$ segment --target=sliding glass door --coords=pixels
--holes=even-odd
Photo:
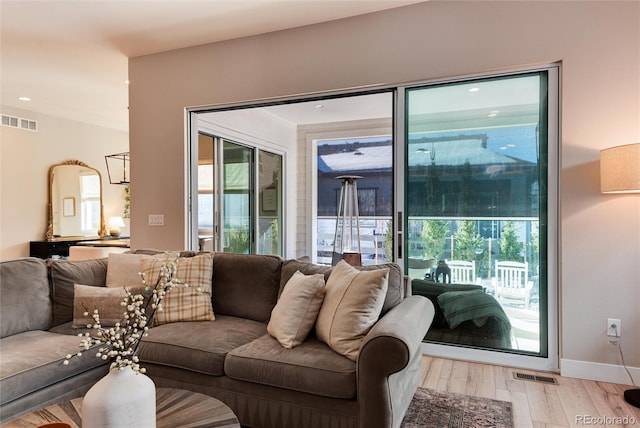
[[[428,341],[544,356],[548,354],[547,342],[548,240],[548,173],[547,169],[548,137],[548,73],[544,71],[518,75],[416,87],[406,90],[405,183],[405,243],[408,273],[414,280],[414,293],[436,298],[442,311],[426,337]]]
[[[200,133],[198,137],[198,161],[197,186],[191,186],[197,188],[197,225],[198,249],[202,251],[218,251],[249,254],[249,253],[282,255],[282,170],[283,160],[281,155],[225,139]]]

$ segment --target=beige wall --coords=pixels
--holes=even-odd
[[[77,159],[99,170],[102,176],[105,216],[106,221],[111,215],[122,215],[124,204],[123,186],[109,184],[104,157],[108,154],[123,152],[128,150],[128,134],[124,132],[31,112],[2,106],[2,113],[38,121],[38,133],[2,126],[0,130],[0,261],[29,256],[29,241],[44,239],[47,225],[48,181],[48,170],[51,165],[68,160]]]
[[[562,60],[562,110],[560,299],[561,359],[563,371],[588,378],[596,368],[620,367],[617,350],[607,345],[604,334],[607,317],[622,318],[623,344],[628,365],[640,367],[640,202],[637,195],[609,196],[599,194],[598,157],[601,148],[640,140],[640,2],[446,2],[432,1],[399,9],[285,31],[136,58],[130,60],[130,129],[132,159],[132,219],[134,245],[167,248],[182,247],[184,240],[184,108],[377,84],[396,83],[472,73]],[[164,213],[166,224],[161,233],[145,225],[148,213]]]

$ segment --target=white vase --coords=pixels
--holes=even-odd
[[[124,369],[111,369],[109,373],[90,388],[83,400],[81,413],[82,417],[82,428],[156,428],[156,406],[155,385],[151,379],[145,375],[134,371],[127,365]]]

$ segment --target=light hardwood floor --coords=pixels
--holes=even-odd
[[[640,409],[629,405],[624,400],[622,392],[630,386],[563,377],[556,374],[499,366],[423,356],[421,387],[512,402],[514,424],[514,428],[597,427],[629,427],[640,428]],[[549,384],[532,381],[514,379],[513,372],[518,372],[555,378],[558,384]]]

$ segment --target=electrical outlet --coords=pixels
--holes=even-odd
[[[162,214],[151,214],[153,215],[148,215],[148,225],[151,226],[164,226],[164,215]]]
[[[607,321],[607,335],[613,337],[620,337],[621,335],[621,320],[619,319],[613,319],[609,318]]]

